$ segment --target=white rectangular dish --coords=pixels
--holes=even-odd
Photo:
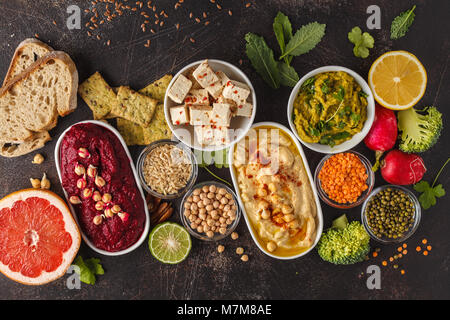
[[[267,249],[262,246],[252,226],[250,219],[247,214],[243,199],[242,199],[237,177],[233,162],[234,162],[234,153],[237,143],[231,146],[229,151],[230,171],[233,183],[242,212],[248,228],[254,241],[260,250],[270,257],[282,260],[289,260],[298,258],[304,256],[314,248],[321,236],[323,228],[323,217],[320,203],[318,195],[311,172],[302,147],[301,145],[292,132],[284,126],[274,122],[261,122],[253,125],[250,129],[254,129],[262,127],[272,127],[280,130],[291,138],[292,141],[295,145],[302,159],[312,191],[315,205],[317,209],[316,230],[316,237],[312,245],[304,251],[298,254],[290,256],[279,256],[269,252]]]
[[[133,173],[136,185],[142,197],[142,201],[144,202],[144,207],[146,220],[142,234],[137,242],[123,250],[115,252],[111,252],[97,248],[83,232],[74,208],[70,202],[66,191],[63,187],[63,191],[69,207],[75,220],[79,227],[83,239],[91,249],[98,253],[109,256],[117,256],[126,254],[134,250],[144,242],[150,228],[150,218],[145,198],[135,166],[126,144],[119,132],[112,126],[104,122],[92,120],[87,120],[76,123],[68,127],[61,135],[58,139],[55,148],[55,163],[61,185],[62,183],[60,160],[60,145],[67,131],[77,124],[86,123],[94,124],[105,128],[112,132],[117,137],[125,151],[128,158],[131,169]]]

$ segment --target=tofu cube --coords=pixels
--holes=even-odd
[[[209,93],[210,95],[216,99],[222,94],[224,86],[222,86],[222,84],[220,80],[206,87],[206,89]]]
[[[211,115],[211,118],[212,124],[219,126],[223,126],[228,127],[230,126],[230,121],[232,116],[231,105],[226,103],[214,103]]]
[[[230,136],[227,127],[204,125],[206,126],[195,126],[194,131],[198,142],[202,145],[214,145],[219,146],[227,144],[230,142]]]
[[[209,65],[207,60],[203,62],[194,70],[193,75],[194,77],[201,86],[206,89],[214,83],[218,82],[219,78],[214,72]]]
[[[243,104],[238,104],[236,110],[235,116],[251,117],[253,109],[253,105],[252,104],[248,102],[244,102]]]
[[[213,130],[211,126],[207,125],[202,125],[198,126],[194,126],[194,132],[197,140],[200,145],[209,145],[213,143],[214,139]]]
[[[189,113],[188,108],[184,105],[174,107],[170,108],[170,112],[171,118],[173,125],[180,125],[189,123]]]
[[[194,105],[199,104],[204,105],[208,105],[210,104],[208,91],[205,89],[191,89],[189,93],[185,99],[185,104],[190,105]]]
[[[221,71],[217,71],[216,74],[218,76],[221,83],[223,87],[229,82],[227,81],[231,81],[225,73]]]
[[[236,81],[232,80],[228,82],[227,83],[224,88],[222,94],[225,98],[230,99],[234,101],[239,105],[246,101],[248,97],[250,94],[250,89],[246,84]]]
[[[168,95],[174,102],[181,104],[184,100],[192,86],[192,81],[191,81],[183,75],[181,74],[176,80],[173,84],[169,90]]]
[[[193,68],[190,68],[187,74],[187,78],[192,82],[192,85],[191,89],[202,89],[202,87],[197,81],[193,75],[193,71],[195,70],[194,66]]]
[[[215,100],[215,104],[216,103],[224,104],[225,103],[230,105],[231,113],[232,111],[232,116],[235,116],[236,114],[237,109],[237,105],[233,100],[229,99],[223,97],[223,95],[221,95]]]
[[[190,124],[195,126],[208,125],[210,124],[210,119],[212,108],[209,106],[197,105],[193,105],[189,107]]]

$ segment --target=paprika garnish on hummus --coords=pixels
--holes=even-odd
[[[111,252],[117,252],[125,249],[137,242],[143,232],[146,218],[143,199],[137,185],[126,153],[121,143],[114,133],[104,127],[90,123],[82,123],[73,126],[70,130],[66,132],[61,143],[60,154],[62,185],[67,193],[76,213],[80,227],[96,248]]]
[[[240,194],[244,204],[245,212],[259,243],[269,252],[277,256],[286,257],[297,255],[305,251],[313,245],[317,234],[317,208],[312,188],[301,156],[295,144],[287,134],[277,128],[265,127],[260,127],[250,130],[245,139],[241,140],[236,146],[233,155],[233,162]]]

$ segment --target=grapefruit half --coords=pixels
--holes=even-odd
[[[80,233],[68,207],[62,199],[51,191],[38,189],[25,189],[13,193],[0,200],[0,271],[12,280],[29,285],[41,285],[55,280],[63,276],[77,254],[81,241]]]

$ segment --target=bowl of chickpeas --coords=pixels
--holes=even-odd
[[[223,239],[232,233],[238,224],[241,216],[241,211],[234,191],[225,184],[213,181],[207,181],[195,185],[184,197],[181,204],[180,214],[182,223],[191,235],[199,239],[207,241],[215,241]]]

